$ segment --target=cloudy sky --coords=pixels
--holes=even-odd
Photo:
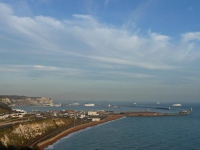
[[[11,94],[33,96],[43,96],[52,98],[54,100],[97,100],[164,101],[174,101],[178,102],[187,101],[200,101],[200,95],[200,0],[175,0],[171,1],[167,0],[81,0],[0,0],[0,94]]]

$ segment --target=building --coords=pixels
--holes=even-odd
[[[102,119],[98,118],[91,118],[93,122],[94,121],[100,121]]]
[[[88,115],[91,116],[98,116],[99,114],[95,111],[88,111]]]

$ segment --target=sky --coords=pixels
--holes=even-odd
[[[12,95],[43,96],[51,98],[55,101],[58,100],[69,100],[76,101],[81,100],[100,101],[133,101],[138,102],[142,101],[163,102],[199,102],[200,98],[200,11],[200,0],[194,0],[190,1],[186,0],[104,0],[4,0],[0,0],[0,95]]]

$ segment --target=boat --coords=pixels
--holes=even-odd
[[[118,106],[114,105],[110,105],[109,103],[108,107],[111,108],[118,108]]]
[[[59,104],[54,104],[54,107],[61,107],[61,103],[57,103]]]
[[[174,104],[171,106],[179,107],[183,105],[180,104]]]
[[[95,104],[93,103],[85,103],[84,106],[95,106]]]
[[[184,111],[180,111],[179,114],[188,114],[190,113],[186,110],[182,110]]]
[[[81,104],[78,103],[71,103],[67,105],[71,106],[77,106]]]
[[[190,109],[190,112],[193,111],[192,106]]]

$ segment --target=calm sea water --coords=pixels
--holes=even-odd
[[[25,106],[13,107],[13,109],[22,109],[26,111],[42,111],[61,110],[86,110],[84,111],[93,110],[101,110],[118,112],[129,111],[140,111],[142,110],[157,111],[165,113],[176,112],[178,112],[182,110],[189,110],[190,108],[191,107],[195,105],[193,104],[183,104],[183,106],[181,107],[172,107],[172,103],[162,103],[158,105],[159,104],[153,103],[137,103],[137,108],[133,103],[134,102],[96,102],[94,107],[85,107],[83,102],[78,106],[71,106],[53,107],[27,107]],[[158,109],[154,109],[157,107],[166,108],[170,107],[171,108],[170,110]],[[109,103],[112,106],[119,106],[116,108],[110,108],[108,107]]]
[[[192,107],[194,111],[188,115],[184,116],[177,116],[155,117],[125,117],[121,119],[114,121],[109,122],[79,131],[71,134],[59,140],[55,143],[47,148],[45,149],[60,150],[122,150],[141,150],[145,149],[152,150],[174,150],[178,149],[185,150],[200,150],[200,104],[186,104],[181,108],[176,109],[183,109]]]

